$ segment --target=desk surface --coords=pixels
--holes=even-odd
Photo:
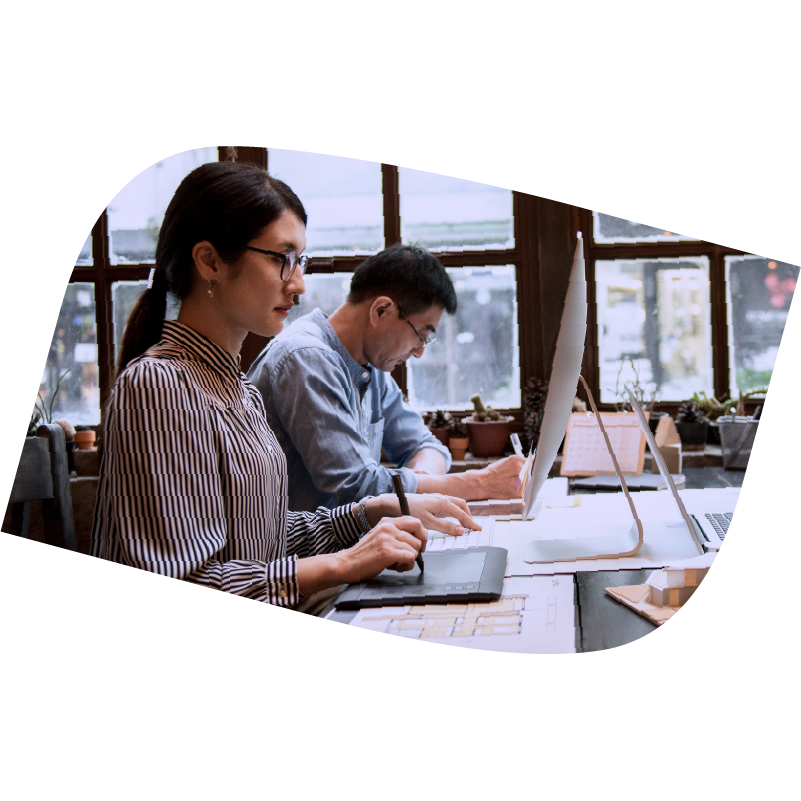
[[[653,570],[640,570],[602,571],[575,574],[577,614],[576,649],[579,652],[597,651],[621,646],[639,639],[654,630],[656,626],[633,611],[615,601],[604,593],[605,587],[642,584]],[[687,483],[681,489],[710,489],[742,486],[744,471],[726,470],[721,467],[705,467],[701,468],[686,468],[683,472]],[[348,624],[356,612],[333,612],[329,619]],[[592,491],[576,491],[571,485],[570,494],[591,494]]]

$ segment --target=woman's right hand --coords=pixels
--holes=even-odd
[[[339,565],[338,573],[340,583],[351,583],[371,579],[387,568],[399,571],[408,571],[414,567],[417,554],[424,550],[427,537],[426,530],[418,519],[408,516],[393,518],[385,518],[367,533],[353,546],[336,554]]]

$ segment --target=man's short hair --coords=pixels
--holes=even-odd
[[[396,244],[370,257],[357,267],[353,275],[347,300],[355,305],[382,295],[390,297],[408,315],[422,312],[435,305],[440,306],[451,315],[457,310],[457,297],[451,280],[442,264],[429,252],[420,246]]]

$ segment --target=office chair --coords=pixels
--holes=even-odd
[[[36,437],[27,437],[9,500],[11,507],[11,533],[26,538],[28,531],[30,501],[42,500],[42,515],[45,529],[60,546],[75,551],[77,547],[64,430],[57,424],[43,424],[37,429]]]

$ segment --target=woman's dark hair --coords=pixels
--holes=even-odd
[[[383,295],[388,296],[409,315],[419,313],[435,305],[440,306],[449,314],[455,314],[457,307],[457,297],[451,280],[442,264],[429,252],[420,246],[396,244],[368,258],[354,271],[347,300],[355,304]]]
[[[167,306],[168,293],[180,300],[186,297],[191,288],[193,275],[192,249],[197,242],[208,241],[214,245],[223,261],[232,262],[242,253],[242,247],[254,238],[260,230],[274,221],[286,210],[291,211],[306,225],[307,217],[304,207],[291,188],[256,165],[226,161],[202,164],[183,179],[167,208],[158,238],[152,287],[142,294],[129,319],[121,345],[117,365],[117,376],[134,359],[160,340]]]

